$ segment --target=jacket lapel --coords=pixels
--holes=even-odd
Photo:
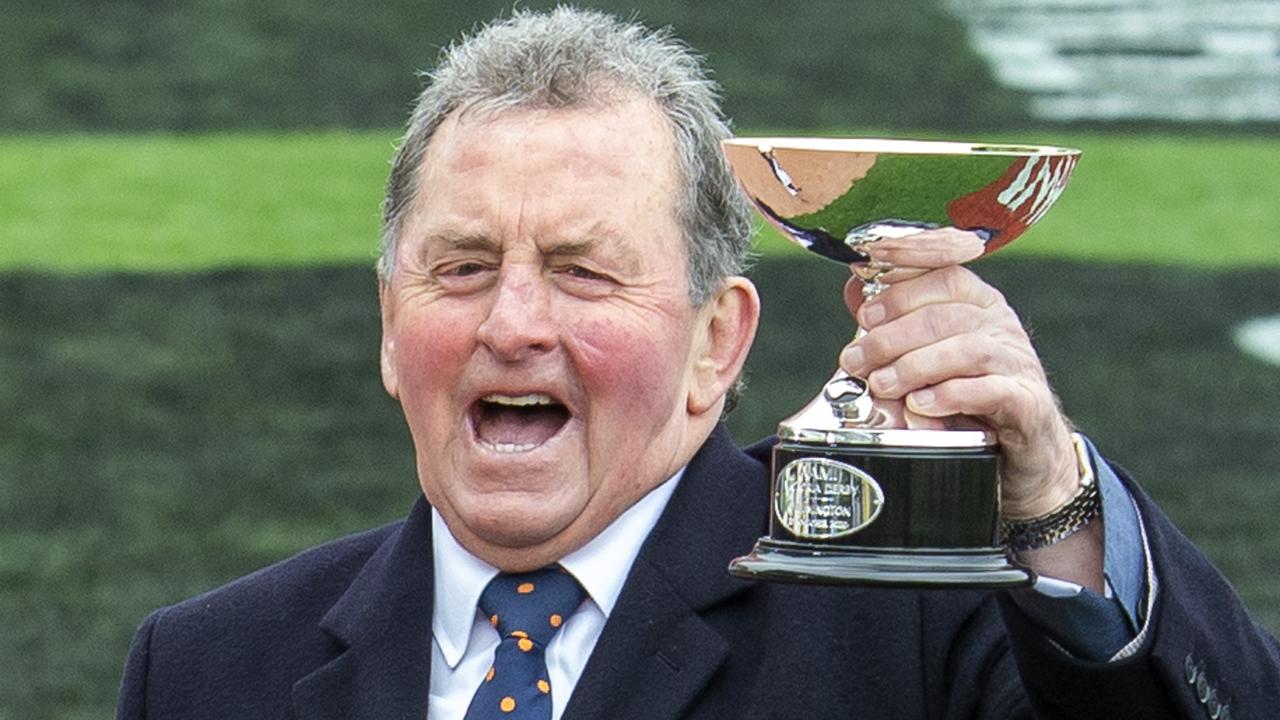
[[[393,720],[401,718],[420,720],[425,717],[429,694],[433,574],[429,507],[420,498],[408,518],[368,560],[347,591],[322,619],[321,628],[334,640],[336,657],[293,685],[294,713],[303,720]]]
[[[726,430],[720,425],[692,461],[664,513],[638,555],[621,594],[568,705],[563,720],[606,717],[616,720],[667,720],[680,717],[710,681],[729,654],[729,643],[703,619],[703,613],[748,588],[752,584],[727,575],[728,560],[747,551],[763,531],[763,512],[768,491],[757,480],[761,467],[735,448]]]
[[[748,550],[764,530],[761,509],[767,506],[767,488],[757,481],[761,467],[736,448],[724,427],[719,426],[690,463],[678,489],[639,554],[616,605],[568,705],[564,719],[609,717],[613,720],[669,720],[679,717],[710,681],[729,653],[729,643],[701,617],[703,613],[750,587],[750,583],[732,578],[726,571],[727,560]],[[334,641],[335,657],[294,684],[294,713],[302,720],[422,720],[429,701],[433,573],[429,506],[420,499],[407,519],[369,559],[347,591],[323,619],[320,626]]]

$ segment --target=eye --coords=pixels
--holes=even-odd
[[[435,274],[443,278],[470,278],[485,272],[490,266],[475,260],[463,260],[456,263],[446,264],[435,270]]]
[[[571,262],[567,262],[554,268],[552,272],[559,287],[569,294],[582,298],[600,298],[607,297],[617,292],[622,285],[616,277],[583,265]]]
[[[475,275],[483,272],[486,268],[483,264],[476,262],[463,262],[455,265],[444,268],[439,274],[443,275],[457,277],[463,277]]]
[[[609,277],[591,270],[580,265],[568,265],[561,271],[564,273],[578,279],[597,281],[611,281]]]
[[[431,279],[448,293],[466,293],[479,290],[491,285],[497,276],[496,267],[493,263],[484,259],[459,259],[444,261],[436,265],[431,272]]]

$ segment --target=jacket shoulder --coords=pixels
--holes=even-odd
[[[157,718],[282,717],[289,713],[289,690],[299,678],[331,659],[338,650],[335,640],[319,626],[323,617],[352,584],[378,550],[400,534],[404,520],[320,545],[189,600],[155,611],[146,618],[135,637],[126,666],[117,711],[117,718]]]
[[[346,590],[377,549],[395,535],[403,524],[402,520],[384,526],[324,543],[202,594],[157,611],[149,619],[168,641],[205,643],[216,649],[244,638],[245,649],[287,632],[316,631],[320,620]]]

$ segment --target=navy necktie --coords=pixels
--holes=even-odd
[[[562,624],[581,604],[584,594],[576,580],[557,565],[529,573],[497,575],[486,587],[480,598],[479,607],[502,637],[491,666],[472,699],[464,720],[548,720],[551,716],[551,689],[545,658],[545,648]]]

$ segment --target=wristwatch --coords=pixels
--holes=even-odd
[[[1076,454],[1079,477],[1079,489],[1073,498],[1058,508],[1046,514],[1034,518],[1018,520],[1002,520],[1000,526],[1002,542],[1015,552],[1043,548],[1058,542],[1080,530],[1102,512],[1101,495],[1085,442],[1078,433],[1071,433],[1071,440]]]

